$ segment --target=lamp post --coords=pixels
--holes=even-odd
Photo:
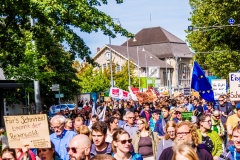
[[[109,45],[110,51],[110,67],[111,81],[111,87],[114,87],[113,77],[112,64],[112,55],[111,42],[111,38],[109,35],[109,43],[110,47]],[[120,22],[119,18],[112,18],[112,20],[117,20],[117,25],[121,25]],[[110,30],[110,27],[109,28]]]
[[[130,61],[129,63],[130,60],[129,55],[128,42],[128,36],[127,39],[127,48],[128,62],[128,78],[129,88],[131,84],[130,77]]]
[[[148,90],[148,67],[147,58],[148,58],[145,52],[145,57],[146,71],[146,86]],[[143,51],[145,51],[144,48]],[[152,56],[149,57],[152,58]]]
[[[139,49],[137,45],[137,53],[138,67],[138,76],[139,88],[140,91],[140,72],[139,67],[140,69],[139,62],[139,52],[138,54]],[[136,42],[137,41],[134,36],[133,42]],[[144,52],[145,51],[143,47],[142,51]]]
[[[34,83],[34,93],[35,101],[36,109],[36,113],[38,113],[43,110],[42,109],[40,98],[40,88],[39,81],[35,79],[37,78],[35,76]],[[32,28],[34,25],[34,21],[32,17],[31,16],[30,14],[30,24]],[[32,41],[32,44],[35,45],[34,41]],[[34,61],[36,60],[35,58]],[[34,63],[35,65],[35,62]]]

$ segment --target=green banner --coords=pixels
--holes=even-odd
[[[109,97],[109,92],[104,92],[104,97]]]
[[[147,88],[147,79],[149,83],[148,82],[148,87],[153,86],[151,87],[155,87],[155,80],[157,79],[153,78],[140,77],[140,84],[141,88]]]
[[[183,120],[187,120],[191,121],[191,116],[192,118],[193,114],[192,112],[183,112],[181,113],[182,115],[182,120],[185,121]]]

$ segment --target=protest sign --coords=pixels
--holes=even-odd
[[[184,88],[183,91],[184,96],[190,96],[191,94],[191,88],[187,87],[189,88]]]
[[[110,93],[109,96],[113,98],[119,98],[120,94],[120,89],[118,88],[111,87],[110,89]]]
[[[192,118],[193,114],[192,112],[183,112],[181,113],[182,115],[182,120],[185,121],[183,120],[187,120],[191,121],[191,116]]]
[[[111,100],[111,98],[109,97],[104,97],[104,101],[106,102],[110,102]]]
[[[120,99],[129,100],[129,92],[122,90],[120,92],[120,96],[119,97]]]
[[[4,120],[6,128],[8,141],[9,143],[10,148],[21,148],[25,146],[26,144],[30,148],[49,148],[51,147],[50,143],[49,128],[46,114],[38,114],[34,115],[30,115],[10,116],[4,116]]]
[[[233,101],[239,101],[240,99],[240,73],[229,73],[229,77],[230,91],[230,100]]]
[[[157,97],[154,92],[150,89],[149,89],[144,92],[140,92],[136,94],[136,96],[138,100],[141,104],[143,103],[154,102],[152,101],[156,100]]]
[[[214,93],[214,99],[216,100],[218,99],[220,95],[226,94],[226,79],[216,79],[212,80],[212,89]]]
[[[131,87],[129,86],[128,88],[130,93],[131,99],[135,101],[139,101],[138,100],[136,96],[138,92],[139,93],[140,92],[138,88]]]

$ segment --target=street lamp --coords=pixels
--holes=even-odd
[[[127,48],[128,62],[128,76],[129,88],[131,84],[130,79],[130,61],[129,63],[130,59],[129,56],[128,43],[128,36],[127,39]]]
[[[140,69],[139,71],[140,67],[139,60],[139,55],[138,50],[139,52],[139,48],[137,45],[137,53],[138,67],[138,76],[139,88],[140,91]],[[136,42],[137,41],[134,36],[133,42]],[[145,52],[145,50],[143,47],[142,51]]]
[[[146,70],[146,76],[145,74],[146,78],[146,84],[148,90],[148,71],[149,73],[148,67],[147,58],[148,58],[145,52],[145,56]],[[152,56],[148,57],[151,58],[152,58]],[[145,51],[145,50],[144,49],[144,51]]]
[[[112,55],[111,42],[111,38],[109,35],[109,43],[110,47],[109,45],[110,51],[110,67],[111,81],[111,87],[114,87],[113,77],[112,64]],[[121,25],[120,22],[119,18],[112,18],[112,20],[117,20],[117,25],[121,26],[119,25]],[[110,30],[110,27],[109,28]]]

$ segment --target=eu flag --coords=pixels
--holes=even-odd
[[[199,92],[200,96],[207,101],[214,102],[214,95],[211,84],[210,83],[206,77],[204,72],[197,62],[195,60],[194,62],[192,74],[191,88]]]

